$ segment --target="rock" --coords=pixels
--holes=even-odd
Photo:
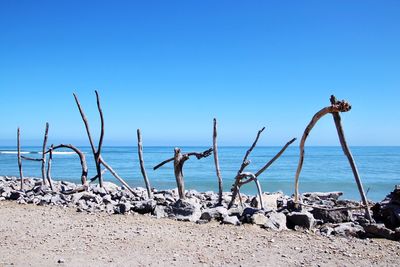
[[[113,214],[114,212],[114,205],[110,203],[108,204],[106,204],[105,210],[107,214]]]
[[[311,213],[310,213],[306,211],[302,211],[300,212],[292,212],[286,215],[287,219],[287,226],[292,229],[294,229],[296,225],[297,226],[307,229],[312,229],[315,225],[315,220]]]
[[[166,206],[159,205],[155,205],[157,206],[155,207],[152,214],[158,219],[161,218],[168,217],[168,215],[166,211]]]
[[[328,224],[324,224],[324,226],[323,224],[319,230],[322,235],[326,236],[330,236],[334,231],[333,227],[332,227]]]
[[[107,195],[107,193],[104,187],[99,187],[101,186],[97,185],[91,188],[93,193],[101,196],[102,197],[106,195]]]
[[[398,240],[399,236],[396,235],[396,232],[390,229],[386,228],[384,224],[367,224],[363,226],[366,233],[372,237],[386,238],[387,239],[394,240]]]
[[[268,219],[264,214],[260,213],[257,213],[253,214],[253,215],[250,220],[252,224],[260,225],[264,225],[267,224],[268,220]]]
[[[203,210],[200,219],[210,221],[213,219],[217,220],[221,220],[223,217],[224,216],[228,215],[228,211],[225,207],[219,206],[220,207],[216,207]]]
[[[315,219],[321,220],[325,223],[339,223],[348,222],[352,221],[352,215],[351,211],[347,210],[326,210],[314,208],[311,212],[313,215]]]
[[[398,227],[400,227],[400,185],[397,185],[394,190],[390,194],[386,196],[384,200],[380,202],[375,204],[372,208],[373,214],[374,219],[379,222],[383,222],[387,227],[393,230]]]
[[[341,196],[343,195],[343,192],[336,191],[334,192],[309,192],[301,194],[304,196],[302,197],[304,197],[316,199],[325,200],[331,199],[336,200]]]
[[[47,194],[43,196],[42,195],[39,205],[45,205],[49,204],[52,198],[52,195],[51,194]]]
[[[117,185],[111,182],[103,181],[103,188],[109,193],[119,191],[121,188]]]
[[[58,264],[65,263],[65,260],[62,258],[60,258],[57,262]]]
[[[166,209],[167,212],[169,217],[173,217],[177,219],[178,220],[195,222],[195,221],[199,220],[201,215],[200,204],[193,199],[186,199],[184,200],[180,199],[171,205],[170,205],[168,209]]]
[[[225,217],[224,215],[222,222],[223,224],[227,224],[239,226],[241,224],[238,218],[239,217],[234,216],[230,216],[226,215]]]
[[[266,216],[268,220],[267,221],[263,226],[265,228],[266,228],[278,231],[285,230],[287,229],[287,222],[286,215],[282,213],[279,213],[274,211],[269,213]]]
[[[332,234],[337,235],[339,235],[349,237],[349,236],[356,237],[361,237],[365,235],[365,232],[363,228],[359,225],[357,225],[351,222],[347,222],[349,223],[344,223],[336,225],[333,227],[333,231]]]
[[[261,210],[256,208],[250,207],[248,207],[243,210],[243,211],[240,218],[242,222],[247,223],[252,223],[252,216],[256,213],[263,213],[265,212]]]
[[[10,200],[17,200],[21,197],[25,196],[25,193],[21,191],[14,190],[10,192],[9,197]]]
[[[138,201],[134,202],[133,205],[132,210],[138,213],[143,214],[152,213],[155,208],[157,203],[156,201],[152,199],[147,199],[149,200]]]
[[[105,195],[104,195],[102,199],[103,203],[106,204],[112,203],[114,202],[111,197],[111,195],[107,195],[109,194]]]
[[[283,197],[283,194],[281,193],[276,193],[270,194],[264,193],[261,195],[262,197],[263,204],[265,209],[277,209],[278,205],[278,200]],[[259,197],[257,194],[251,201],[251,207],[260,208],[261,208],[260,201],[259,202]]]
[[[64,202],[61,198],[59,194],[56,194],[52,196],[50,200],[50,203],[55,205],[59,205],[64,203]]]
[[[118,203],[118,204],[114,206],[114,213],[119,214],[124,214],[130,211],[132,206],[129,202],[125,202],[121,203]]]

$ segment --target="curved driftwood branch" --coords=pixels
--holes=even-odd
[[[52,149],[53,151],[58,149],[61,148],[67,148],[72,150],[79,156],[82,170],[81,177],[82,186],[83,185],[87,185],[88,168],[87,165],[85,154],[80,150],[76,147],[71,144],[59,144],[61,145],[54,146]],[[49,150],[44,153],[50,153],[50,150]]]
[[[137,129],[138,148],[138,154],[140,165],[141,172],[145,183],[149,199],[150,198],[153,197],[152,196],[150,183],[145,169],[143,157],[143,153],[142,140],[141,133],[140,129]]]
[[[254,174],[250,172],[244,172],[240,174],[239,177],[240,181],[242,179],[248,178],[249,181],[254,181],[256,185],[259,197],[260,205],[262,210],[264,210],[264,208],[262,196],[262,191],[261,186],[255,174]]]
[[[162,166],[169,162],[174,161],[174,157],[170,158],[166,160],[165,160],[154,167],[153,166],[153,170],[156,170]]]
[[[100,98],[97,90],[95,90],[96,97],[96,101],[98,109],[99,115],[100,115],[101,129],[100,134],[99,141],[97,149],[97,154],[101,155],[102,144],[103,146],[104,132],[104,118],[100,102]]]
[[[342,148],[344,153],[348,159],[350,165],[355,179],[357,184],[358,189],[362,200],[365,207],[366,216],[369,221],[372,221],[372,219],[368,205],[368,201],[366,197],[358,170],[355,162],[349,147],[348,146],[344,133],[344,131],[341,122],[341,117],[339,113],[337,112],[333,112],[332,115],[333,116],[338,135]],[[330,100],[332,105],[337,105],[335,104],[339,103],[334,95],[332,95]]]
[[[136,192],[118,175],[112,168],[112,167],[105,162],[101,156],[100,157],[99,159],[101,164],[118,180],[125,186],[125,188],[129,190],[134,196],[138,196]]]
[[[337,101],[336,103],[322,109],[315,114],[310,122],[307,126],[303,134],[302,138],[300,142],[300,156],[298,166],[296,171],[295,180],[295,203],[298,203],[299,199],[299,178],[302,168],[304,161],[304,148],[306,140],[310,132],[318,121],[324,116],[327,114],[331,113],[346,112],[350,110],[351,106],[348,102],[344,101]]]
[[[21,155],[20,138],[20,129],[18,126],[17,131],[17,151],[18,165],[20,177],[20,189],[23,190],[23,177],[22,162]]]
[[[42,160],[41,169],[42,176],[43,182],[43,184],[46,184],[46,170],[45,166],[46,162],[46,150],[47,142],[48,138],[49,124],[50,123],[46,122],[44,138],[43,142],[42,153],[42,157],[41,162]]]
[[[216,170],[216,174],[218,179],[218,188],[219,190],[218,205],[222,205],[223,183],[220,169],[219,162],[218,154],[217,137],[217,121],[214,117],[213,124],[213,143],[214,161]]]
[[[47,171],[46,177],[52,191],[54,191],[54,189],[51,176],[51,169],[52,165],[53,153],[54,146],[52,144],[51,146],[48,152],[49,152],[49,158],[48,162]],[[46,155],[46,151],[43,151],[43,155],[45,156]]]
[[[82,108],[78,98],[76,94],[74,92],[73,94],[74,98],[79,110],[81,116],[84,123],[85,127],[88,137],[92,150],[93,154],[97,153],[96,152],[96,151],[93,140],[91,135],[88,121],[86,116]]]

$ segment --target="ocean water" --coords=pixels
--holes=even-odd
[[[360,198],[349,164],[340,147],[306,147],[305,161],[300,178],[300,192],[319,191],[344,191],[343,198],[359,200]],[[400,184],[400,147],[352,147],[351,149],[359,169],[360,175],[369,199],[376,201],[383,199],[387,193],[393,190],[395,184]],[[282,191],[290,196],[294,191],[294,178],[298,162],[299,148],[294,146],[288,148],[284,154],[268,169],[259,177],[263,191],[268,192]],[[102,157],[132,186],[145,186],[140,171],[137,151],[137,147],[103,147]],[[151,186],[160,189],[176,188],[172,162],[167,164],[155,171],[151,168],[164,160],[173,156],[173,147],[144,147],[144,159]],[[217,191],[218,187],[213,156],[199,160],[192,156],[185,164],[184,169],[186,189],[195,189],[199,191]],[[219,154],[220,164],[224,185],[224,191],[229,191],[244,155],[248,147],[219,147]],[[52,175],[53,179],[80,182],[81,167],[78,156],[73,153],[61,153],[53,155],[53,162]],[[0,147],[0,175],[9,175],[18,176],[17,156],[15,147]],[[267,162],[279,151],[281,147],[256,147],[250,156],[251,163],[245,170],[255,172]],[[40,162],[23,161],[24,176],[41,177]],[[90,147],[80,147],[86,154],[89,170],[89,177],[93,177],[95,173],[94,162]],[[41,151],[41,147],[23,147],[22,151],[26,153],[31,157],[42,157],[37,151]],[[249,184],[242,187],[242,192],[254,195],[256,191],[253,184]],[[182,147],[183,152],[202,151],[208,147]],[[118,183],[107,171],[104,179]]]

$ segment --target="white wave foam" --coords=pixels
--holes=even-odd
[[[0,151],[0,154],[16,154],[19,152],[15,151]],[[24,154],[29,154],[32,152],[22,151],[19,153]]]

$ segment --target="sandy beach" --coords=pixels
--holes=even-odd
[[[354,238],[324,237],[308,232],[301,233],[290,230],[279,232],[269,231],[253,225],[244,225],[240,226],[222,225],[216,222],[203,225],[187,222],[181,222],[168,219],[157,219],[138,214],[118,215],[109,215],[105,213],[80,213],[71,208],[44,206],[22,205],[3,200],[0,204],[0,266],[162,266],[301,266],[368,266],[372,265],[387,266],[398,266],[400,255],[400,242],[381,239],[367,239],[363,240]]]

